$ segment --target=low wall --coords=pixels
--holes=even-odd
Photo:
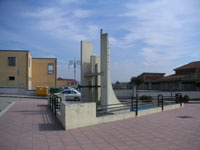
[[[9,94],[24,95],[36,95],[36,91],[34,90],[27,90],[24,88],[7,88],[1,87],[0,90],[0,94]]]
[[[61,102],[61,107],[60,112],[57,113],[57,117],[58,119],[61,123],[65,130],[82,127],[98,124],[103,123],[126,119],[136,117],[135,112],[129,112],[111,115],[96,117],[96,103],[85,103],[69,102],[63,101],[65,102]],[[157,108],[154,108],[143,110],[138,111],[138,116],[141,116],[159,112],[162,112],[161,107]],[[175,104],[173,105],[168,105],[164,107],[164,111],[173,109],[180,108],[180,104]],[[183,104],[182,108],[184,106]]]
[[[65,129],[65,130],[69,129],[82,127],[96,124],[96,103],[83,103],[69,102],[63,101],[65,102],[61,102],[60,107],[61,105],[60,113],[57,114],[57,117],[60,121],[62,125]]]
[[[187,95],[191,98],[189,99],[200,99],[200,91],[179,91],[173,92],[165,91],[167,92],[163,91],[159,91],[145,90],[139,90],[138,95],[140,96],[144,95],[155,96],[159,96],[157,95],[162,94],[164,96],[171,96],[172,93],[172,96],[175,96],[176,93],[182,93],[182,95]],[[123,90],[125,89],[121,90],[114,90],[115,93],[117,97],[121,97],[132,96],[133,92],[133,90],[129,89],[125,90],[127,89]]]

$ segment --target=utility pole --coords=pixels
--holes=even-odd
[[[76,66],[79,65],[80,65],[80,61],[75,59],[74,57],[74,60],[70,60],[68,64],[68,66],[69,70],[72,66],[74,69],[74,80],[76,80]]]

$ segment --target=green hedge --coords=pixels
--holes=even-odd
[[[57,87],[50,87],[50,92],[51,94],[56,93],[62,92],[61,91],[61,89]]]
[[[138,98],[141,100],[152,100],[152,97],[151,96],[143,95]]]
[[[188,95],[184,95],[184,97],[182,97],[182,101],[186,103],[188,102],[190,98],[189,97]]]

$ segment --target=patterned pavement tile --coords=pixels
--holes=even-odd
[[[177,109],[140,117],[134,118],[108,123],[65,131],[59,122],[49,109],[46,101],[24,101],[15,103],[4,115],[0,117],[0,150],[54,150],[184,150],[188,149],[195,150],[199,150],[200,146],[200,104],[186,104],[184,108]]]

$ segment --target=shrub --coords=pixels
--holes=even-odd
[[[58,93],[62,90],[60,88],[56,87],[50,87],[50,92],[51,94],[56,93]]]
[[[184,98],[183,96],[182,100],[184,103],[188,103],[189,99],[190,99],[188,95],[184,95]]]
[[[152,97],[151,96],[143,95],[138,98],[143,101],[150,102],[152,101]]]

